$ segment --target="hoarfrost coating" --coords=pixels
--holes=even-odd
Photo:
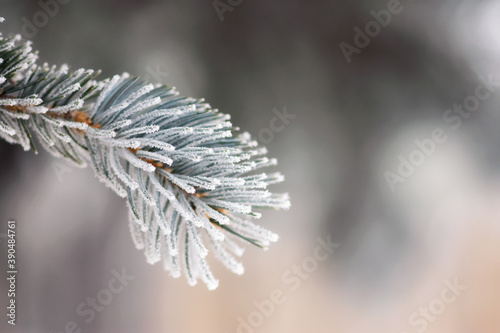
[[[267,190],[268,185],[284,181],[284,176],[278,173],[254,173],[257,169],[277,165],[277,160],[266,158],[267,149],[258,146],[248,133],[235,134],[240,130],[229,121],[230,117],[211,108],[204,100],[180,96],[175,88],[147,83],[126,73],[104,80],[97,79],[99,72],[82,69],[71,72],[66,64],[60,67],[37,64],[37,53],[32,50],[30,42],[22,42],[19,36],[9,37],[0,36],[0,136],[8,142],[21,145],[24,150],[37,150],[36,136],[40,145],[55,156],[65,159],[75,166],[84,167],[90,164],[98,179],[120,196],[126,198],[130,213],[129,226],[135,246],[145,251],[147,262],[153,264],[163,259],[164,268],[177,278],[183,271],[190,285],[195,285],[200,278],[211,290],[219,285],[209,268],[206,259],[209,251],[233,273],[243,274],[243,265],[235,258],[242,255],[243,250],[238,243],[243,240],[265,248],[278,239],[277,235],[255,224],[252,220],[260,217],[259,208],[289,209],[290,205],[288,194],[274,194]]]

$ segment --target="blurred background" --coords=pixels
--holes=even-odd
[[[2,313],[0,332],[150,332],[371,332],[500,333],[500,43],[500,0],[386,1],[251,1],[55,0],[28,1],[0,0],[1,16],[7,18],[0,31],[29,37],[40,52],[40,62],[103,70],[103,77],[123,72],[176,86],[183,95],[203,97],[222,112],[231,114],[233,123],[252,133],[278,160],[287,181],[274,187],[274,192],[289,191],[292,201],[291,211],[265,211],[260,224],[280,234],[280,241],[265,252],[247,245],[243,259],[247,273],[236,277],[212,259],[210,263],[221,284],[216,291],[208,291],[204,284],[189,288],[184,278],[173,279],[158,265],[149,266],[130,240],[125,202],[97,181],[90,169],[75,169],[45,153],[24,153],[21,148],[0,141],[0,266],[5,272],[7,219],[16,219],[18,260],[17,326],[8,325]],[[135,277],[88,321],[76,309],[108,287],[115,270]],[[328,237],[339,246],[331,253],[315,250]],[[285,112],[289,115],[278,132],[271,130],[272,119]],[[7,305],[6,279],[0,280],[2,309]],[[281,294],[279,305],[273,302],[275,293]]]

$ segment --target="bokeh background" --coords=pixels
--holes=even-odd
[[[40,53],[40,61],[101,70],[106,77],[123,71],[176,86],[184,95],[203,97],[215,107],[232,115],[233,122],[258,137],[275,116],[273,108],[296,116],[266,144],[288,181],[275,186],[274,191],[289,191],[293,207],[287,212],[266,211],[260,223],[282,236],[267,252],[248,246],[244,258],[246,275],[236,277],[211,259],[221,287],[211,292],[202,284],[189,288],[184,278],[172,279],[159,265],[148,266],[142,253],[134,248],[129,235],[125,202],[97,181],[89,169],[74,169],[46,154],[24,153],[21,148],[0,142],[0,267],[6,271],[6,220],[17,220],[18,282],[17,326],[7,325],[5,314],[1,314],[0,332],[64,332],[68,322],[75,322],[82,332],[343,332],[408,332],[499,333],[500,327],[500,92],[495,89],[455,130],[443,117],[448,109],[474,95],[481,77],[500,82],[500,0],[451,1],[401,0],[399,13],[347,61],[339,45],[343,42],[353,45],[356,31],[375,19],[370,11],[386,10],[392,1],[248,1],[219,1],[230,8],[219,15],[212,1],[94,0],[61,0],[54,15],[34,33],[25,26],[51,1],[0,0],[3,33],[27,33]],[[75,312],[78,306],[107,286],[115,269],[136,277],[89,324]],[[419,148],[414,141],[430,139],[435,129],[442,129],[447,138],[391,191],[385,172],[397,172],[401,157],[406,159]],[[320,238],[329,237],[340,246],[301,279],[296,289],[282,276],[311,259]],[[268,300],[274,289],[283,290],[286,300],[264,315],[255,304]],[[467,287],[449,304],[440,301],[448,280]],[[6,279],[0,279],[2,309],[7,305]],[[434,315],[422,322],[421,310],[431,307]],[[245,329],[241,321],[259,323]]]

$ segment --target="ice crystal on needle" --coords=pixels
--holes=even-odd
[[[206,257],[210,253],[234,273],[243,274],[243,267],[237,259],[244,252],[238,243],[242,240],[263,247],[277,240],[277,235],[255,224],[253,220],[260,217],[259,208],[287,209],[290,205],[287,195],[270,193],[267,189],[268,185],[284,181],[281,174],[254,173],[255,170],[276,164],[276,160],[265,157],[267,151],[252,140],[248,133],[236,135],[237,129],[231,123],[228,115],[217,112],[202,100],[181,96],[174,88],[149,84],[138,78],[123,74],[104,80],[97,80],[98,73],[91,70],[80,69],[73,72],[65,65],[60,67],[36,64],[37,54],[31,50],[30,42],[22,42],[18,36],[6,37],[0,35],[0,137],[11,143],[20,144],[25,150],[36,149],[34,138],[49,152],[82,167],[89,165],[93,168],[98,179],[120,196],[126,198],[130,213],[129,225],[135,246],[145,251],[147,262],[152,264],[162,260],[164,267],[174,278],[184,274],[192,286],[200,279],[212,290],[218,285],[207,264]]]

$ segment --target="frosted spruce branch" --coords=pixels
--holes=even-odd
[[[105,80],[97,80],[98,73],[92,70],[79,69],[71,72],[66,65],[60,67],[37,64],[37,53],[32,50],[30,42],[23,42],[19,36],[5,37],[0,35],[0,136],[9,143],[21,145],[24,149],[37,151],[37,143],[54,155],[80,167],[91,165],[98,179],[120,196],[126,198],[130,213],[129,225],[136,248],[145,250],[147,261],[152,264],[162,260],[164,267],[174,278],[184,274],[192,286],[201,278],[211,290],[219,286],[205,261],[209,251],[230,270],[237,274],[243,274],[243,265],[236,259],[244,253],[240,245],[242,240],[264,248],[278,239],[277,235],[255,224],[252,220],[260,217],[259,208],[287,209],[290,205],[287,194],[273,194],[267,190],[268,185],[284,181],[280,173],[268,174],[254,171],[276,164],[276,160],[265,157],[267,151],[250,138],[248,133],[234,135],[240,130],[231,124],[229,116],[218,112],[201,99],[180,96],[176,90],[162,85],[152,85],[125,73]]]

